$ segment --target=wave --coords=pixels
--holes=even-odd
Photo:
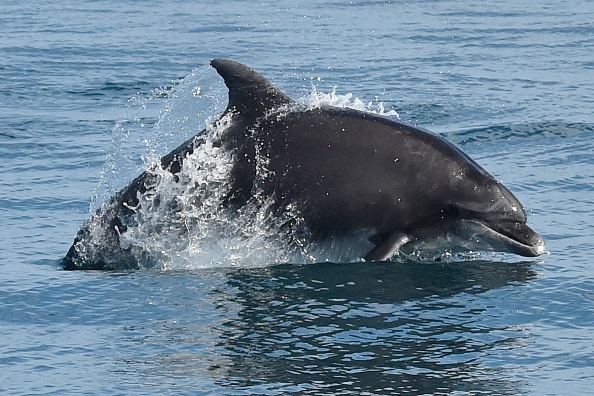
[[[461,146],[469,144],[504,141],[538,140],[568,138],[573,138],[585,134],[594,132],[594,124],[586,123],[574,123],[559,121],[542,121],[544,122],[520,123],[515,123],[485,126],[444,133],[443,135],[453,142]]]

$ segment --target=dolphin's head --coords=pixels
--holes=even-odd
[[[543,238],[528,226],[526,213],[521,203],[506,187],[479,167],[478,172],[461,181],[455,188],[455,198],[449,202],[451,210],[456,213],[459,221],[456,227],[457,234],[464,236],[471,246],[478,250],[487,250],[507,252],[529,257],[539,256],[545,252],[545,244]]]

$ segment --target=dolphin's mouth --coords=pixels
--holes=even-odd
[[[488,244],[492,250],[508,252],[527,257],[535,257],[545,253],[545,243],[542,237],[524,223],[511,221],[497,222],[484,222],[472,219],[463,220],[469,230],[472,230],[473,237],[479,238],[484,243]]]

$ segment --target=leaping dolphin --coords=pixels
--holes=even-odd
[[[210,63],[222,77],[229,90],[229,104],[222,116],[230,116],[229,126],[215,143],[232,154],[234,159],[225,207],[240,207],[247,204],[256,192],[273,198],[278,212],[290,205],[296,209],[313,240],[324,240],[364,233],[375,247],[361,254],[366,261],[388,260],[402,249],[409,249],[437,239],[453,248],[501,251],[529,257],[541,255],[546,248],[543,239],[529,227],[523,206],[511,192],[461,150],[440,136],[420,128],[374,114],[351,109],[326,106],[311,108],[300,106],[253,69],[233,60],[215,59]],[[93,269],[138,268],[141,264],[141,253],[120,245],[120,235],[126,232],[126,221],[142,203],[138,197],[150,189],[155,177],[151,171],[145,171],[107,203],[82,227],[62,263],[65,269]],[[182,168],[185,161],[205,140],[203,131],[161,159],[161,166],[176,176]],[[91,220],[103,227],[103,250],[90,243],[92,235],[89,224]],[[264,180],[256,180],[258,159],[263,159],[267,170]]]

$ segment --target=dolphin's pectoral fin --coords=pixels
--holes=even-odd
[[[379,241],[373,249],[363,258],[367,261],[383,261],[387,260],[393,256],[399,249],[403,245],[410,241],[412,239],[409,236],[399,231],[395,231],[387,236],[387,237]]]

